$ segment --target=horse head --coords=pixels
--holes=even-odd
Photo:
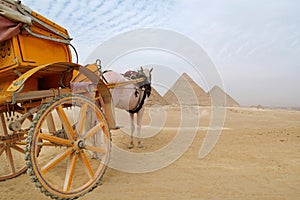
[[[153,68],[150,69],[141,67],[139,71],[138,69],[138,77],[140,77],[145,78],[144,83],[145,84],[151,84],[151,80],[152,78],[151,73],[153,70]]]

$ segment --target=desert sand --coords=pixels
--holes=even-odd
[[[181,121],[187,121],[198,118],[200,122],[197,127],[183,127],[187,134],[191,131],[196,131],[196,135],[191,144],[181,157],[164,168],[146,173],[129,173],[109,168],[103,178],[102,185],[98,186],[95,190],[81,198],[86,200],[101,199],[109,200],[172,199],[252,199],[299,199],[300,195],[300,115],[300,111],[247,108],[227,108],[225,123],[220,137],[216,145],[205,158],[199,160],[199,150],[208,128],[211,115],[210,107],[200,107],[196,113],[194,107],[189,108],[183,115],[179,107],[165,106],[163,107],[148,107],[143,121],[144,126],[142,132],[150,135],[156,122],[156,116],[162,116],[165,120],[162,128],[150,137],[142,139],[144,147],[130,150],[126,147],[129,143],[128,128],[128,117],[126,112],[117,110],[118,123],[124,127],[117,131],[112,131],[113,144],[119,148],[140,154],[159,150],[171,142]],[[29,199],[33,200],[48,199],[31,183],[28,175],[26,174],[0,183],[0,199]],[[112,161],[116,158],[112,153]]]

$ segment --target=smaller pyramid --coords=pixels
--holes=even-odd
[[[167,105],[168,103],[158,92],[153,86],[151,89],[151,94],[148,100],[146,105],[150,106],[157,105]]]
[[[206,106],[210,105],[210,99],[208,94],[189,76],[185,73],[183,73],[177,80],[173,86],[170,89],[163,97],[169,104],[179,105],[177,104],[184,105],[197,105]]]
[[[216,106],[234,107],[238,107],[240,106],[239,103],[235,100],[228,94],[219,87],[218,86],[214,86],[208,93],[212,100],[212,104]]]

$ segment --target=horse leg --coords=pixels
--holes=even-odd
[[[88,132],[94,125],[95,127],[96,122],[96,118],[91,111],[88,111],[86,114],[85,118],[86,122],[84,125],[84,132]],[[90,138],[90,142],[91,142],[93,146],[99,146],[97,145],[99,141],[98,139],[97,141],[97,135],[98,133],[94,135]],[[93,159],[98,159],[99,157],[97,152],[91,152],[92,158]]]
[[[128,148],[131,149],[134,147],[133,136],[135,128],[134,119],[134,113],[130,113],[130,120],[131,130],[131,134],[130,143]]]
[[[142,107],[137,114],[137,130],[138,144],[138,148],[142,148],[143,146],[141,142],[141,132],[142,120],[144,111],[144,107]]]

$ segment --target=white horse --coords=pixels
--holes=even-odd
[[[113,71],[107,71],[103,73],[103,78],[105,82],[110,83],[123,83],[133,78],[144,78],[144,81],[136,84],[131,84],[122,86],[118,86],[110,90],[115,107],[126,110],[130,113],[131,136],[131,140],[128,148],[133,148],[134,146],[133,137],[135,129],[134,116],[135,112],[137,115],[137,131],[138,143],[137,147],[141,148],[142,146],[140,138],[141,138],[141,131],[142,119],[144,111],[144,107],[151,92],[151,73],[154,68],[149,69],[140,67],[141,69],[134,73],[129,73],[128,76],[135,76],[133,77],[125,77],[125,76]]]

